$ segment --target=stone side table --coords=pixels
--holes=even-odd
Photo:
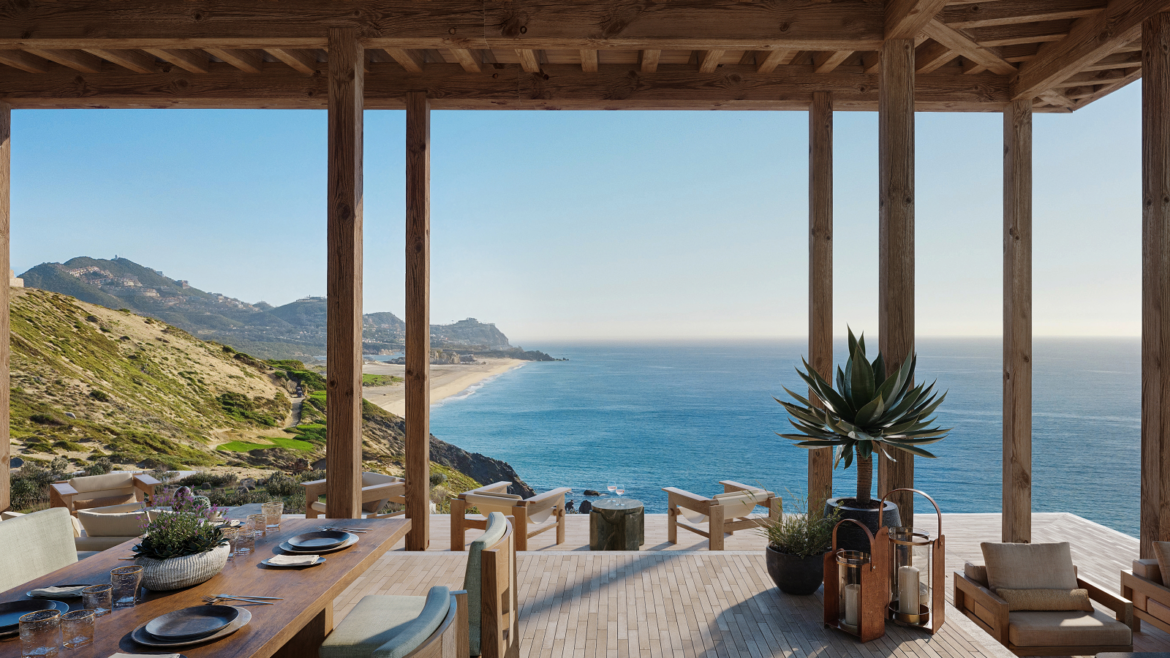
[[[590,514],[590,549],[595,551],[606,550],[616,550],[637,551],[644,542],[644,506],[640,501],[625,498],[621,499],[602,499],[593,504]]]

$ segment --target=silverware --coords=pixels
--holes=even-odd
[[[258,596],[240,595],[232,595],[220,594],[216,596],[227,598],[245,598],[263,600],[284,600],[283,598],[279,597]]]
[[[220,596],[212,597],[208,596],[203,599],[206,603],[214,604],[220,601],[236,601],[246,603],[269,605],[275,605],[272,602],[249,599],[238,597],[226,597]]]
[[[319,530],[330,530],[346,532],[357,533],[361,533],[368,532],[368,528],[360,527],[354,528],[350,528],[331,526],[322,526]]]

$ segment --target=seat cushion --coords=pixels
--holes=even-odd
[[[1153,548],[1154,556],[1156,560],[1160,574],[1170,573],[1170,542],[1153,542]],[[1166,584],[1160,580],[1156,581],[1163,584]]]
[[[1159,584],[1164,584],[1161,575],[1160,568],[1156,559],[1140,559],[1133,561],[1132,569],[1134,574],[1152,581]]]
[[[488,515],[485,532],[472,542],[468,550],[468,557],[465,575],[464,588],[468,593],[469,635],[471,655],[476,656],[481,655],[482,597],[482,551],[499,542],[507,530],[507,521],[503,514],[495,511]]]
[[[63,508],[51,508],[0,522],[0,591],[4,591],[77,562],[77,555],[69,512]]]
[[[1016,646],[1028,647],[1075,646],[1126,646],[1132,644],[1132,635],[1128,626],[1098,611],[1093,612],[1069,611],[1056,612],[1024,611],[1009,613],[1009,641]]]
[[[1009,611],[1082,611],[1091,612],[1093,609],[1087,589],[1060,590],[1052,589],[1030,589],[1024,590],[998,589],[995,593],[1009,604]]]
[[[319,650],[319,658],[370,658],[376,655],[380,658],[399,658],[415,648],[438,628],[447,613],[450,597],[447,587],[433,587],[427,596],[387,596],[373,595],[364,597],[324,641]]]
[[[1060,589],[1069,590],[1078,588],[1075,570],[1073,566],[1069,544],[1064,542],[1048,544],[981,543],[987,571],[989,587],[994,590],[1002,589]]]
[[[988,580],[986,567],[982,565],[977,565],[967,561],[964,566],[964,574],[967,578],[984,587],[988,587]]]
[[[142,512],[116,513],[104,513],[87,510],[79,510],[76,515],[88,537],[135,537],[144,533],[143,526],[146,522],[146,514]]]

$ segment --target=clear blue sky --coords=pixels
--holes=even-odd
[[[495,323],[516,342],[537,347],[542,340],[804,336],[807,329],[807,114],[800,112],[483,112],[434,112],[432,124],[432,322],[449,322],[469,316]],[[325,291],[326,117],[324,111],[27,110],[13,112],[12,262],[18,273],[37,264],[79,256],[126,257],[207,290],[277,305]],[[1034,322],[1035,335],[1140,335],[1140,89],[1138,82],[1072,115],[1035,116]],[[999,335],[1002,291],[1001,114],[919,114],[917,120],[917,330],[919,335]],[[835,325],[877,333],[877,114],[840,112],[835,117]],[[365,120],[365,310],[402,312],[404,295],[404,112],[369,111]]]

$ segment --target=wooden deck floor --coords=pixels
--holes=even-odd
[[[821,625],[822,596],[794,597],[782,594],[772,584],[764,568],[763,539],[749,532],[727,537],[727,551],[702,551],[702,538],[693,535],[676,547],[665,542],[665,515],[648,515],[646,543],[642,552],[591,553],[587,549],[588,519],[570,515],[565,544],[555,548],[552,533],[539,536],[531,551],[519,555],[521,655],[534,657],[721,656],[836,656],[920,658],[1000,657],[1011,655],[948,605],[947,623],[936,637],[888,624],[885,638],[863,645]],[[408,554],[399,545],[335,600],[335,620],[340,621],[365,594],[423,595],[433,584],[461,588],[467,554],[448,552],[447,516],[432,516],[432,551]],[[1039,514],[1034,516],[1034,541],[1070,541],[1081,573],[1114,590],[1119,586],[1119,574],[1138,552],[1137,540],[1070,514]],[[948,544],[948,601],[951,597],[950,574],[967,560],[980,561],[979,541],[998,541],[1000,522],[997,514],[944,515],[944,529]],[[1135,651],[1170,651],[1170,636],[1146,626],[1135,638]],[[921,527],[933,527],[932,516],[915,519]]]

